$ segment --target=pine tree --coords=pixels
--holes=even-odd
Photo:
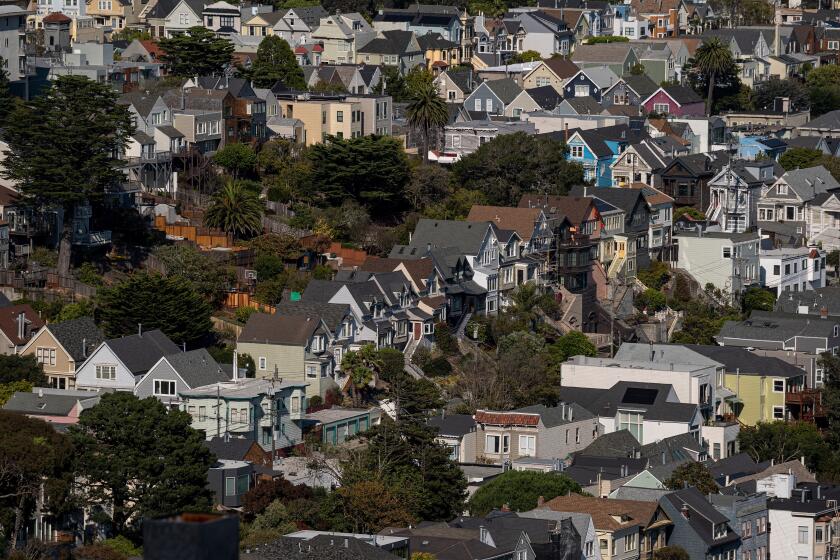
[[[287,88],[298,90],[306,90],[306,84],[303,71],[298,64],[294,54],[288,43],[276,34],[265,38],[260,42],[255,59],[252,66],[245,74],[253,80],[255,86],[262,88],[271,88],[277,81],[281,81]]]
[[[212,31],[200,26],[189,28],[185,33],[169,38],[162,38],[159,42],[159,46],[165,53],[162,58],[168,64],[171,75],[190,78],[197,76],[216,75],[221,74],[231,62],[234,46],[230,41],[216,36]]]

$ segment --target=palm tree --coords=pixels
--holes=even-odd
[[[701,75],[705,76],[708,82],[708,93],[706,103],[706,108],[707,116],[711,116],[712,103],[716,77],[721,76],[733,65],[730,49],[717,38],[712,38],[701,45],[697,50],[694,59],[695,67]]]
[[[375,348],[372,344],[368,344],[356,351],[350,351],[345,354],[341,362],[341,369],[350,379],[351,396],[355,407],[361,405],[361,393],[366,390],[371,382],[382,368],[383,364]]]
[[[437,89],[432,83],[427,82],[418,86],[410,95],[410,101],[406,109],[406,114],[409,124],[413,127],[423,130],[423,162],[427,164],[430,139],[430,135],[448,123],[449,115],[446,103],[439,95]]]
[[[209,227],[221,229],[228,233],[238,237],[243,237],[259,234],[262,230],[262,217],[264,209],[262,204],[256,195],[246,190],[241,182],[234,180],[228,180],[220,191],[216,193],[204,216],[204,224]]]

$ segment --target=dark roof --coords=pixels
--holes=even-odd
[[[591,196],[601,199],[610,204],[625,211],[629,215],[636,206],[641,198],[644,204],[644,197],[642,189],[630,188],[591,188],[586,191]],[[572,189],[572,194],[579,195],[583,193],[583,188],[576,187]]]
[[[180,348],[158,329],[147,332],[108,340],[104,342],[126,367],[131,372],[135,375],[144,374],[162,357],[182,352]]]
[[[678,156],[671,161],[666,169],[680,165],[690,173],[696,177],[701,177],[715,174],[717,170],[709,157],[705,154],[692,154],[690,155]]]
[[[721,481],[727,476],[734,479],[760,472],[765,469],[765,465],[757,463],[746,453],[741,453],[716,461],[708,461],[707,466],[715,479]]]
[[[303,315],[273,315],[262,313],[254,313],[249,318],[239,337],[239,342],[245,342],[297,346],[306,346],[321,322],[309,316]]]
[[[104,334],[96,325],[91,317],[82,317],[75,319],[46,325],[54,337],[68,353],[75,362],[80,363],[105,340]]]
[[[356,50],[361,53],[370,53],[396,55],[402,55],[406,53],[414,36],[414,32],[399,30],[382,31],[382,36],[373,39]]]
[[[319,301],[302,301],[283,301],[277,305],[277,313],[284,315],[300,315],[315,318],[323,319],[330,329],[335,330],[341,323],[347,314],[351,312],[348,304],[332,304]]]
[[[685,344],[686,348],[698,353],[723,364],[728,372],[738,371],[743,374],[771,375],[785,377],[796,377],[806,374],[803,370],[783,360],[773,357],[760,356],[744,348],[729,346]]]
[[[465,255],[476,255],[490,225],[486,223],[479,223],[451,220],[436,220],[421,218],[417,224],[410,243],[406,246],[396,246],[388,257],[395,258],[420,258],[424,256],[429,245],[431,249],[442,248],[457,248]]]
[[[460,437],[475,430],[476,423],[473,417],[468,414],[451,414],[443,416],[437,415],[432,417],[427,421],[428,425],[437,428],[440,436],[447,436]]]
[[[504,551],[513,551],[517,545],[523,533],[527,535],[530,542],[534,544],[541,544],[549,542],[550,534],[557,524],[556,520],[528,518],[523,518],[509,512],[499,512],[485,517],[458,517],[449,522],[449,526],[455,528],[478,529],[483,528],[489,532],[493,542],[500,553]]]
[[[625,429],[601,435],[580,452],[581,455],[608,457],[630,457],[634,455],[635,450],[639,449],[639,442],[629,431]]]
[[[312,279],[307,285],[302,295],[302,301],[309,303],[314,302],[327,303],[344,285],[344,283],[330,280],[326,280]]]
[[[568,402],[575,402],[598,416],[612,417],[617,414],[618,408],[630,405],[644,411],[645,418],[651,420],[678,422],[687,422],[692,420],[697,412],[697,405],[685,403],[671,402],[667,400],[669,394],[672,389],[670,385],[651,383],[620,381],[609,389],[598,389],[574,387],[561,387],[561,398]]]
[[[523,90],[513,78],[501,78],[503,79],[491,80],[484,82],[486,85],[503,103],[508,104],[512,102]]]
[[[429,33],[417,36],[417,41],[421,49],[425,50],[436,49],[449,49],[457,47],[457,44],[444,38],[442,34],[438,33]]]
[[[118,104],[132,105],[138,113],[144,118],[148,116],[160,96],[150,94],[140,91],[133,91],[122,95],[118,100]]]
[[[516,409],[510,412],[515,412],[539,414],[544,425],[549,428],[575,421],[594,418],[592,413],[579,405],[575,403],[562,403],[561,405],[549,407],[541,404],[532,405]],[[567,417],[570,412],[572,420]],[[568,411],[564,410],[564,407],[568,407]]]
[[[682,105],[703,102],[702,98],[693,90],[687,87],[678,85],[669,85],[662,88],[673,100]]]
[[[657,84],[646,75],[631,75],[633,74],[622,77],[622,79],[626,84],[629,87],[644,100],[656,91],[658,88]]]
[[[581,485],[586,486],[597,483],[598,480],[613,480],[637,474],[646,468],[648,460],[640,458],[620,457],[592,456],[578,454],[573,457],[572,465],[566,468],[562,473],[573,479]]]
[[[835,286],[800,292],[784,292],[778,299],[776,303],[776,310],[791,313],[798,313],[801,306],[807,306],[809,315],[819,315],[822,308],[826,309],[830,315],[840,315],[840,287]]]
[[[532,99],[543,109],[550,111],[552,110],[563,101],[562,95],[555,89],[552,86],[548,85],[526,90]]]
[[[561,57],[555,57],[543,61],[556,75],[562,79],[565,79],[573,76],[579,72],[580,68],[575,63],[568,59]]]
[[[818,128],[832,130],[840,129],[840,110],[835,110],[824,114],[804,124],[802,128]]]
[[[90,399],[98,399],[99,395],[93,392],[87,397],[71,394],[38,393],[21,391],[13,393],[3,408],[4,410],[26,414],[34,414],[48,416],[67,416],[78,402]]]
[[[335,537],[324,534],[305,541],[290,537],[282,537],[270,543],[251,548],[240,555],[241,560],[393,560],[394,556],[389,552],[361,541],[353,537]]]
[[[597,115],[602,113],[604,109],[603,105],[591,97],[571,97],[566,99],[567,103],[580,115]]]
[[[673,522],[684,522],[693,529],[697,536],[708,546],[717,546],[739,540],[739,536],[728,524],[728,518],[717,510],[712,504],[708,502],[703,494],[693,486],[665,495],[661,500],[669,502],[678,513],[685,507],[689,509],[688,520],[681,516]],[[713,525],[726,524],[728,529],[722,537],[714,538]]]
[[[227,460],[235,460],[239,461],[244,460],[248,452],[255,443],[252,439],[244,438],[226,438],[218,436],[204,442],[209,449],[218,459]]]
[[[166,356],[167,361],[187,384],[189,389],[219,382],[229,381],[231,379],[204,347],[187,352],[182,352]]]
[[[474,78],[471,72],[467,70],[448,70],[446,73],[449,79],[464,93],[469,93],[472,91],[474,84]]]

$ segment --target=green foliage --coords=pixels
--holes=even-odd
[[[809,71],[806,81],[806,85],[810,102],[812,118],[830,111],[840,108],[840,73],[837,68],[832,68],[833,65],[826,65]]]
[[[771,291],[756,287],[750,287],[745,292],[743,298],[743,307],[745,313],[749,313],[754,310],[769,311],[774,311],[776,298],[775,294]]]
[[[249,237],[262,232],[262,217],[264,210],[263,204],[258,197],[246,190],[240,181],[228,181],[213,197],[212,201],[204,216],[205,226],[220,229],[236,237]]]
[[[9,88],[8,73],[7,71],[3,70],[4,59],[0,56],[0,127],[4,126],[7,119],[17,105],[18,101],[11,93]]]
[[[440,322],[435,325],[435,343],[438,349],[445,355],[452,355],[458,353],[458,345],[452,328],[447,322]]]
[[[113,337],[137,334],[139,324],[145,330],[160,329],[177,344],[184,342],[191,344],[197,342],[208,334],[211,328],[210,318],[211,310],[210,306],[188,281],[176,276],[169,277],[141,272],[137,272],[112,287],[100,289],[97,295],[97,314],[108,337]]]
[[[157,398],[139,399],[130,393],[118,392],[103,395],[97,406],[86,410],[80,416],[79,423],[70,428],[69,435],[73,443],[78,475],[85,481],[84,499],[88,505],[106,502],[113,505],[113,523],[117,534],[125,534],[130,524],[137,520],[136,516],[158,516],[186,511],[209,510],[211,503],[211,493],[207,486],[207,471],[215,460],[204,443],[204,435],[191,427],[191,417],[186,412],[166,409]]]
[[[583,170],[580,165],[566,160],[567,149],[564,143],[548,138],[520,133],[501,135],[484,144],[475,152],[462,158],[452,166],[453,179],[464,188],[482,191],[491,205],[516,206],[522,194],[538,190],[544,194],[565,195],[572,185],[583,183]]]
[[[742,452],[746,452],[757,462],[774,460],[776,464],[799,459],[804,456],[807,468],[818,471],[830,468],[832,449],[814,424],[803,422],[793,422],[775,421],[773,422],[760,422],[753,426],[743,426],[738,436],[739,446]]]
[[[62,322],[77,319],[83,317],[90,317],[94,315],[94,310],[93,303],[89,300],[79,300],[81,301],[66,304],[62,307],[60,312],[55,317],[56,322]]]
[[[664,483],[669,489],[676,490],[682,489],[686,487],[692,487],[696,488],[704,495],[718,493],[719,489],[710,471],[704,464],[697,462],[688,462],[676,468],[668,479]]]
[[[46,378],[44,374],[42,366],[36,360],[35,355],[29,355],[23,356],[18,354],[8,355],[4,355],[0,354],[0,383],[5,384],[20,381],[30,382],[35,386],[43,386],[46,382]]]
[[[669,545],[655,550],[653,554],[653,560],[691,560],[690,556],[686,550],[678,545]]]
[[[515,54],[509,58],[507,62],[510,64],[523,63],[542,60],[541,54],[537,51],[532,50],[528,50],[523,52]]]
[[[207,299],[212,305],[217,305],[223,297],[230,275],[214,260],[190,244],[160,246],[154,249],[154,254],[164,266],[166,277],[179,277],[189,282],[197,292]]]
[[[635,63],[630,69],[630,73],[631,75],[640,76],[645,74],[646,70],[643,64],[639,63]]]
[[[658,290],[649,288],[635,297],[634,305],[638,309],[643,309],[650,313],[664,310],[667,306],[667,302],[665,294]]]
[[[779,163],[786,171],[806,168],[818,165],[819,160],[823,157],[823,153],[819,150],[799,147],[789,149],[782,154],[779,159]]]
[[[42,247],[35,247],[30,256],[29,260],[45,267],[52,268],[57,267],[58,261],[58,252]]]
[[[284,272],[285,268],[283,260],[275,254],[261,253],[256,256],[254,263],[254,268],[257,274],[258,281],[268,281],[274,279]]]
[[[445,355],[430,359],[422,368],[425,374],[431,377],[443,377],[452,374],[452,367]]]
[[[15,382],[4,383],[0,383],[0,407],[6,404],[15,392],[23,392],[27,393],[32,391],[33,385],[30,381],[13,381]]]
[[[247,323],[250,316],[257,312],[256,308],[250,307],[240,307],[235,310],[235,315],[236,321],[243,325]]]
[[[405,102],[409,96],[404,76],[403,78],[399,68],[395,66],[381,66],[382,75],[385,85],[385,93],[393,98],[393,102]]]
[[[232,143],[226,145],[215,153],[212,157],[214,163],[222,167],[236,178],[241,173],[247,173],[253,171],[257,164],[258,158],[252,147],[244,143]]]
[[[729,47],[716,37],[704,42],[697,50],[694,57],[687,62],[684,71],[690,85],[697,93],[706,96],[706,107],[707,115],[711,115],[715,97],[721,98],[736,94],[740,91],[741,84],[738,76],[739,70],[732,57]]]
[[[597,44],[606,43],[625,42],[629,42],[629,38],[622,36],[604,35],[602,36],[596,36],[590,37],[586,40],[586,44]]]
[[[450,183],[449,171],[444,167],[439,165],[419,164],[412,167],[410,183],[406,186],[406,197],[412,209],[421,210],[428,207],[434,203],[445,199],[453,192]]]
[[[542,497],[547,500],[573,492],[580,492],[581,488],[575,481],[562,474],[511,470],[500,475],[480,487],[468,502],[468,508],[471,516],[484,516],[494,509],[498,509],[507,504],[512,511],[527,511],[537,507],[537,500]]]
[[[435,85],[429,81],[423,81],[409,87],[409,102],[406,108],[406,116],[409,126],[422,131],[423,139],[422,157],[424,162],[428,162],[428,151],[434,146],[433,139],[437,139],[439,131],[447,124],[449,117],[449,111],[446,102],[441,98]]]
[[[84,262],[75,270],[76,277],[79,281],[90,286],[101,286],[103,283],[102,276],[100,272],[94,264],[89,262]]]
[[[660,290],[668,281],[670,277],[670,270],[664,262],[658,261],[652,261],[648,268],[640,269],[637,273],[637,278],[647,287],[654,290]]]
[[[383,363],[373,344],[367,344],[356,351],[350,351],[344,354],[341,363],[341,370],[352,380],[350,384],[354,405],[359,406],[361,399],[361,395],[369,389],[369,385],[374,379],[374,375],[382,370]]]
[[[400,142],[393,137],[364,136],[353,139],[330,138],[327,142],[314,145],[307,152],[307,157],[312,167],[312,182],[310,196],[328,206],[337,206],[349,197],[372,211],[392,215],[404,204],[404,189],[410,177],[407,158]]]
[[[240,72],[253,81],[255,86],[261,88],[271,88],[276,82],[280,81],[288,88],[298,90],[306,90],[306,84],[303,71],[298,64],[295,55],[287,42],[278,35],[271,35],[264,38],[259,44],[255,58],[251,67],[247,70],[240,68]]]
[[[148,40],[152,39],[151,35],[149,32],[138,29],[126,27],[117,31],[112,32],[110,36],[110,42],[121,41],[125,41],[129,43],[136,39],[139,40]]]
[[[303,249],[299,239],[291,235],[270,233],[253,238],[248,242],[248,246],[254,250],[257,256],[266,255],[276,255],[284,261],[295,261],[303,255]]]
[[[593,357],[597,355],[597,349],[585,334],[579,331],[572,331],[562,336],[549,346],[549,351],[551,352],[554,359],[561,363],[574,356],[580,356],[578,355]]]
[[[326,265],[321,265],[319,264],[314,267],[312,271],[312,278],[319,280],[331,280],[335,272],[333,269]]]
[[[230,65],[234,49],[234,45],[226,39],[218,36],[207,28],[200,26],[188,28],[185,33],[177,34],[170,38],[163,38],[159,39],[159,45],[165,53],[161,60],[168,65],[170,74],[186,78],[191,78],[195,76],[220,75]]]
[[[315,85],[310,88],[310,91],[316,93],[324,93],[329,94],[348,93],[347,89],[343,82],[326,82],[320,79]]]
[[[106,188],[121,182],[125,177],[114,155],[123,151],[134,128],[127,107],[116,103],[118,95],[109,84],[94,82],[79,76],[61,76],[52,82],[50,88],[30,102],[19,105],[10,116],[4,130],[4,140],[9,145],[3,164],[3,176],[17,184],[24,198],[37,205],[63,205],[67,207],[85,200],[102,198]]]
[[[762,110],[773,110],[776,98],[785,97],[790,99],[791,108],[795,110],[807,109],[809,105],[809,96],[808,91],[799,79],[786,79],[782,80],[777,77],[770,77],[769,79],[757,85],[753,93],[753,99],[755,107]]]
[[[450,196],[442,198],[436,198],[440,202],[433,202],[435,198],[431,199],[429,205],[423,211],[423,215],[429,218],[443,220],[447,219],[458,220],[463,220],[467,217],[472,206],[478,204],[488,204],[487,196],[480,190],[474,190],[462,188],[458,188]]]
[[[828,428],[824,434],[824,438],[834,451],[834,459],[830,461],[824,461],[821,466],[821,470],[828,473],[835,481],[840,475],[840,455],[837,451],[840,447],[840,358],[825,352],[818,360],[818,367],[822,368],[824,373],[824,384],[822,394],[822,402],[828,422]]]
[[[285,290],[302,292],[305,288],[310,278],[309,276],[294,270],[284,270],[273,278],[265,281],[258,281],[255,293],[255,297],[259,302],[267,304],[275,304],[281,301]]]
[[[680,207],[675,209],[673,219],[676,220],[683,215],[687,215],[694,219],[699,220],[705,219],[705,214],[699,210],[695,208],[691,207]]]
[[[263,512],[256,516],[252,524],[244,531],[241,540],[241,547],[248,548],[273,541],[288,533],[296,531],[297,527],[288,510],[282,501],[276,499],[266,507]]]
[[[103,545],[112,549],[119,553],[124,555],[127,557],[138,557],[142,556],[142,549],[134,545],[134,543],[124,536],[120,535],[113,538],[107,539],[102,542]]]

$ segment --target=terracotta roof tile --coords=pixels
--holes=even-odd
[[[477,410],[475,416],[476,422],[486,424],[503,425],[536,426],[539,424],[540,416],[537,414],[487,411],[481,410]]]
[[[474,222],[492,222],[501,229],[514,231],[526,242],[530,240],[537,220],[541,212],[541,208],[523,207],[509,207],[495,206],[473,205],[467,217],[467,221]]]
[[[44,17],[42,21],[45,23],[63,23],[72,21],[71,18],[60,12],[54,12]]]

